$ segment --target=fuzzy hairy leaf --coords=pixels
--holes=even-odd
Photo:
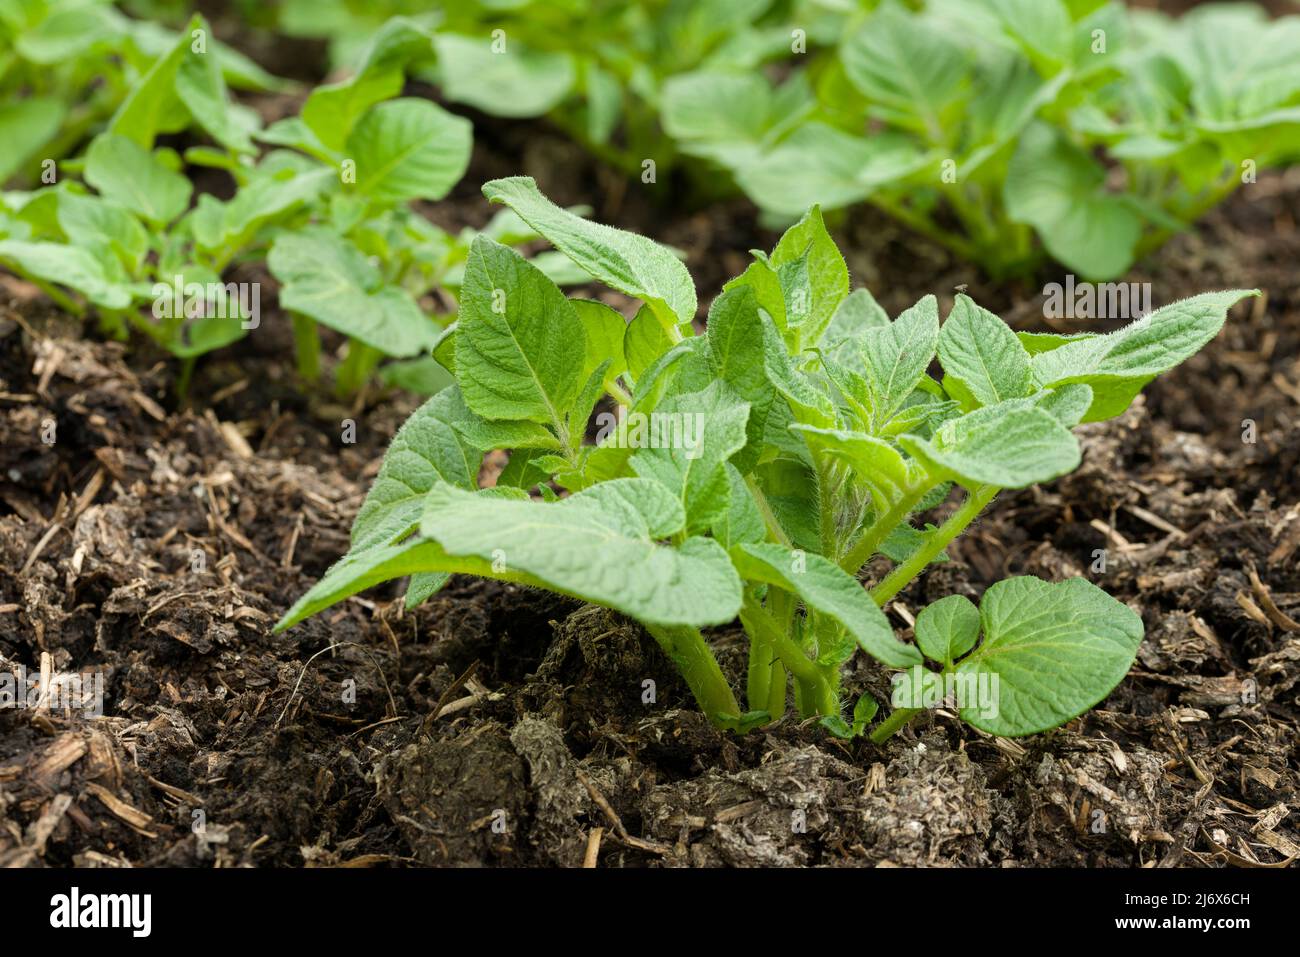
[[[996,713],[990,715],[977,706],[960,708],[961,719],[989,733],[1004,736],[1026,735],[1056,727],[1102,701],[1127,674],[1145,632],[1139,615],[1082,577],[1052,584],[1032,577],[1016,577],[993,584],[984,594],[979,610],[984,639],[976,650],[955,667],[959,675],[997,677]]]
[[[1088,384],[1093,390],[1093,401],[1082,421],[1097,421],[1121,414],[1148,381],[1191,357],[1216,336],[1226,320],[1227,311],[1241,299],[1259,295],[1258,290],[1228,290],[1201,294],[1163,306],[1128,326],[1106,335],[1067,339],[1052,349],[1035,354],[1030,361],[1037,384],[1049,389],[1076,383]]]
[[[936,477],[955,479],[968,487],[987,484],[1003,488],[1018,488],[1049,480],[1076,469],[1080,461],[1080,450],[1076,438],[1049,413],[1030,404],[1012,400],[945,423],[932,441],[913,435],[903,435],[899,441],[908,452],[924,461]]]
[[[982,406],[993,405],[1003,400],[1023,397],[1031,390],[1033,379],[1029,354],[1011,329],[999,317],[977,305],[967,296],[958,294],[951,312],[941,328],[938,344],[938,356],[947,376],[959,383],[964,394]]]
[[[668,424],[668,436],[660,435],[660,447],[642,448],[630,458],[630,465],[639,477],[656,480],[679,502],[686,516],[687,534],[705,531],[725,514],[730,501],[730,483],[724,467],[728,459],[744,447],[749,406],[723,382],[714,382],[706,391],[674,396],[656,408],[654,415]]]
[[[453,426],[457,413],[457,390],[453,385],[426,402],[409,417],[396,434],[384,456],[380,469],[357,514],[351,530],[351,551],[361,551],[380,545],[388,545],[408,535],[417,528],[424,508],[424,496],[439,482],[467,489],[475,488],[481,456],[466,443]]]
[[[584,382],[585,332],[574,308],[555,284],[513,250],[480,234],[471,247],[462,290],[456,337],[456,372],[467,406],[487,419],[522,419],[560,427]]]
[[[426,352],[436,343],[440,329],[428,319],[404,289],[383,283],[377,269],[349,242],[321,228],[297,233],[282,233],[273,244],[268,257],[269,268],[281,283],[280,305],[378,349],[387,356],[404,357]]]
[[[965,595],[948,595],[928,605],[917,615],[915,629],[917,644],[927,658],[944,665],[950,664],[972,649],[979,637],[980,617],[978,608]]]
[[[416,199],[439,200],[460,180],[468,166],[471,148],[472,128],[468,120],[456,116],[425,100],[405,98],[382,103],[372,108],[356,123],[347,140],[345,152],[356,163],[356,188],[359,193],[380,202],[393,203]]]
[[[656,624],[705,626],[725,623],[735,617],[740,605],[740,582],[723,549],[711,539],[691,538],[674,548],[656,542],[683,529],[686,517],[676,498],[654,480],[617,478],[554,503],[486,499],[443,486],[430,496],[421,532],[451,555],[503,562],[508,574],[517,570],[527,579]]]
[[[930,294],[901,314],[890,325],[867,328],[862,335],[862,352],[865,359],[865,374],[873,393],[873,408],[878,422],[883,422],[897,411],[916,387],[934,356],[940,336],[940,328],[937,300]]]
[[[688,324],[694,319],[697,303],[694,284],[684,264],[668,249],[645,237],[588,221],[556,206],[539,191],[531,177],[512,177],[490,181],[483,186],[483,193],[490,201],[506,204],[539,233],[594,278],[612,288],[645,301],[665,326]]]

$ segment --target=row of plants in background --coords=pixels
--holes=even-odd
[[[0,185],[16,175],[26,185],[38,183],[43,171],[36,158],[60,159],[74,151],[113,114],[157,59],[176,43],[177,32],[158,23],[126,16],[108,0],[24,0],[0,4],[0,140],[6,147],[0,154]],[[208,42],[225,82],[238,89],[264,93],[282,89],[284,84],[239,52],[212,39]],[[168,123],[184,123],[189,117],[180,111]]]
[[[712,301],[705,335],[693,334],[697,290],[673,253],[644,237],[586,221],[551,204],[527,177],[486,183],[485,196],[510,208],[591,278],[644,303],[630,320],[601,303],[571,298],[516,252],[485,236],[474,239],[466,266],[459,313],[437,350],[457,381],[419,409],[396,435],[352,528],[351,549],[283,618],[281,630],[374,584],[410,576],[405,602],[412,607],[436,592],[452,573],[469,573],[556,591],[618,610],[643,623],[678,667],[703,711],[719,726],[741,731],[781,718],[792,682],[797,711],[843,737],[864,733],[878,706],[870,695],[845,703],[841,672],[858,649],[898,672],[891,714],[872,734],[885,739],[926,705],[936,684],[955,690],[961,719],[992,734],[1024,735],[1056,726],[1100,702],[1126,674],[1144,633],[1140,616],[1083,578],[1054,583],[1019,576],[991,586],[978,607],[956,594],[925,608],[915,622],[915,645],[899,640],[881,608],[935,561],[1002,489],[1020,488],[1071,472],[1081,461],[1074,426],[1120,415],[1149,380],[1190,357],[1217,334],[1232,306],[1252,291],[1211,292],[1168,305],[1109,335],[1018,333],[962,295],[944,321],[932,295],[890,320],[866,290],[852,290],[845,263],[815,206]],[[700,631],[739,618],[750,644],[743,707]],[[509,461],[492,488],[477,488],[482,456],[508,449]],[[921,525],[922,515],[946,500],[955,484],[964,496],[942,525]],[[892,566],[866,590],[857,577],[879,555]],[[927,371],[936,358],[944,373],[936,380]]]
[[[814,202],[831,209],[868,201],[998,276],[1034,271],[1047,253],[1086,279],[1112,279],[1263,170],[1300,156],[1300,16],[1270,20],[1263,9],[1247,3],[1208,6],[1177,19],[1103,0],[930,0],[845,3],[828,0],[723,0],[617,3],[607,0],[515,3],[432,3],[424,17],[436,30],[435,47],[415,69],[448,99],[503,117],[548,115],[604,158],[637,175],[652,161],[659,176],[684,152],[722,170],[776,222],[789,222]],[[348,50],[384,7],[288,2],[280,22],[289,31],[329,37]]]
[[[847,23],[842,41],[825,60],[775,86],[757,74],[700,72],[671,79],[662,100],[664,127],[688,149],[725,167],[757,205],[789,217],[814,200],[838,206],[867,200],[998,276],[1034,269],[1044,250],[1072,271],[1094,279],[1112,279],[1267,167],[1284,165],[1300,155],[1300,16],[1270,20],[1263,9],[1247,3],[1199,8],[1178,19],[1096,0],[929,0],[914,11],[892,1]]]
[[[265,264],[279,284],[279,304],[292,318],[299,370],[308,382],[319,378],[321,325],[346,335],[349,343],[334,380],[340,394],[356,392],[384,358],[395,360],[382,370],[386,380],[430,395],[447,383],[447,375],[428,354],[449,320],[428,316],[419,302],[438,288],[457,291],[474,232],[452,235],[429,222],[411,204],[441,199],[469,165],[471,124],[426,100],[400,97],[406,63],[432,43],[428,31],[398,17],[375,34],[348,79],[312,90],[297,115],[263,127],[257,114],[232,102],[207,24],[196,16],[177,40],[151,64],[79,159],[59,162],[53,184],[0,196],[0,263],[42,286],[57,302],[75,314],[90,306],[109,335],[144,334],[185,362],[185,377],[196,357],[239,340],[260,324],[260,281],[227,282],[234,267]],[[227,199],[195,190],[184,167],[221,170],[236,187]],[[485,233],[500,241],[519,244],[535,236],[516,216],[497,216]],[[204,140],[179,152],[158,139],[183,129]],[[561,282],[575,279],[573,268],[553,255],[538,262]]]

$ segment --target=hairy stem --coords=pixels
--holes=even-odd
[[[698,629],[685,626],[666,626],[646,625],[647,629],[677,666],[703,712],[718,727],[729,727],[728,717],[733,720],[741,716],[741,709],[709,646]]]
[[[991,486],[981,486],[976,489],[969,491],[961,507],[938,528],[928,536],[924,544],[904,562],[898,565],[880,582],[870,590],[870,595],[877,605],[882,606],[891,599],[908,584],[963,531],[967,528],[998,492],[998,488]]]
[[[752,475],[745,475],[745,481],[755,500],[771,538],[776,542],[788,548],[792,547],[791,541],[777,519],[761,489]]]
[[[914,507],[932,486],[923,481],[918,487],[909,489],[882,515],[873,522],[839,562],[842,568],[851,575],[856,575],[861,568],[875,553],[888,534],[908,517]]]
[[[904,727],[920,713],[921,709],[915,708],[897,708],[869,734],[870,740],[876,744],[881,744]]]
[[[752,641],[755,636],[768,645],[797,680],[817,684],[821,682],[821,676],[814,662],[810,660],[790,637],[782,631],[770,615],[753,596],[747,595],[740,613],[741,620]]]

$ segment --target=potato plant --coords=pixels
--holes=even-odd
[[[1113,279],[1266,168],[1284,166],[1300,153],[1300,16],[1272,20],[1254,4],[1213,5],[1176,19],[1099,0],[932,0],[911,6],[889,0],[846,21],[837,47],[776,85],[753,71],[697,70],[668,80],[662,101],[663,126],[686,150],[726,168],[754,202],[778,217],[796,217],[814,200],[828,207],[870,202],[997,276],[1032,271],[1045,253],[1088,279]]]
[[[16,175],[25,183],[39,182],[41,169],[30,161],[42,158],[60,159],[74,151],[93,130],[110,117],[153,63],[175,43],[177,34],[152,21],[134,19],[121,13],[109,0],[45,0],[0,4],[0,142],[7,144],[0,156],[0,185]],[[265,92],[280,89],[285,85],[232,48],[208,38],[224,81],[237,89]],[[186,125],[191,118],[187,108],[195,102],[182,97],[185,106],[172,112],[171,122]]]
[[[964,295],[943,320],[932,295],[891,319],[864,289],[851,291],[847,268],[816,206],[712,300],[705,335],[694,334],[697,294],[688,271],[671,252],[644,237],[588,221],[552,205],[526,177],[487,182],[484,195],[507,206],[593,279],[643,303],[630,321],[601,302],[569,298],[534,265],[485,235],[474,239],[466,266],[459,315],[437,348],[456,381],[421,407],[397,433],[352,528],[351,549],[281,620],[282,629],[375,584],[409,576],[407,605],[427,599],[455,572],[548,589],[615,609],[642,623],[676,664],[705,714],[719,726],[741,731],[781,718],[791,684],[797,712],[846,738],[864,732],[876,709],[873,699],[844,703],[840,673],[858,649],[901,674],[893,712],[874,736],[887,737],[924,704],[924,686],[956,678],[961,718],[993,734],[1020,736],[1054,727],[1099,703],[1126,674],[1143,635],[1139,616],[1083,578],[1053,583],[1020,576],[990,586],[978,607],[953,595],[921,611],[914,644],[899,640],[882,608],[935,561],[1001,491],[1049,481],[1078,467],[1081,452],[1072,428],[1121,414],[1147,382],[1191,356],[1218,333],[1230,307],[1253,291],[1211,292],[1168,305],[1109,335],[1019,334]],[[749,665],[742,706],[700,630],[739,619],[749,640]],[[509,449],[510,461],[491,489],[476,487],[482,456]],[[960,503],[938,527],[920,522],[958,486]],[[996,702],[962,700],[961,681],[996,685]],[[867,588],[858,579],[869,561],[882,554],[892,567]],[[594,415],[600,427],[594,445],[585,441]]]
[[[292,316],[299,370],[308,382],[320,376],[320,325],[348,336],[348,348],[335,380],[340,394],[356,392],[384,358],[398,360],[383,371],[389,380],[430,394],[446,383],[446,374],[427,356],[446,324],[426,315],[418,300],[436,288],[457,289],[474,232],[451,235],[411,208],[412,201],[441,199],[464,174],[471,150],[471,124],[424,99],[400,97],[407,62],[432,44],[429,33],[399,17],[375,33],[357,68],[344,80],[312,90],[298,115],[263,128],[256,113],[231,101],[206,21],[196,16],[185,31],[153,62],[79,160],[63,164],[81,174],[34,190],[0,195],[0,263],[38,284],[74,314],[91,305],[104,328],[120,338],[135,330],[185,362],[183,381],[196,357],[235,342],[260,323],[260,284],[227,283],[231,266],[265,261],[280,285],[279,305]],[[222,169],[234,182],[230,198],[196,192],[184,166]],[[516,244],[536,237],[515,215],[505,215],[492,222],[485,234]],[[209,140],[179,153],[157,139],[191,123]],[[538,263],[563,282],[575,279],[572,269],[552,256]]]

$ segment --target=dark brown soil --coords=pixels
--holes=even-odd
[[[579,865],[587,854],[601,866],[710,865],[1278,866],[1300,855],[1296,737],[1300,701],[1300,398],[1299,179],[1267,176],[1135,272],[1158,304],[1206,289],[1255,285],[1265,290],[1200,357],[1161,381],[1120,421],[1088,429],[1084,467],[1054,484],[1004,496],[939,566],[894,603],[899,628],[927,601],[956,591],[975,596],[1005,574],[1088,575],[1142,613],[1148,632],[1134,670],[1103,706],[1055,732],[1012,742],[983,736],[940,711],[882,746],[837,742],[793,719],[740,739],[711,729],[655,643],[636,626],[606,611],[515,587],[460,579],[414,613],[403,612],[399,587],[373,590],[276,637],[275,618],[345,550],[349,525],[389,438],[415,400],[375,393],[350,409],[302,394],[293,381],[286,324],[276,316],[229,357],[200,366],[187,407],[174,400],[172,367],[143,352],[86,340],[20,283],[7,279],[0,311],[0,667],[102,672],[108,700],[101,719],[27,709],[0,709],[0,863],[33,865]],[[516,155],[563,203],[593,202],[600,219],[646,231],[685,250],[704,296],[743,267],[747,248],[772,244],[742,202],[666,219],[662,202],[593,169],[557,139],[528,127],[483,134],[474,169],[453,200],[430,211],[447,226],[484,221],[477,181],[520,170],[501,157]],[[931,291],[948,300],[959,283],[1021,328],[1044,327],[1038,287],[998,286],[868,210],[855,210],[838,227],[854,274],[893,312]],[[861,659],[847,684],[887,698],[885,673]],[[724,665],[738,681],[744,654],[739,633],[714,635]],[[357,442],[343,443],[343,418],[356,419]]]

